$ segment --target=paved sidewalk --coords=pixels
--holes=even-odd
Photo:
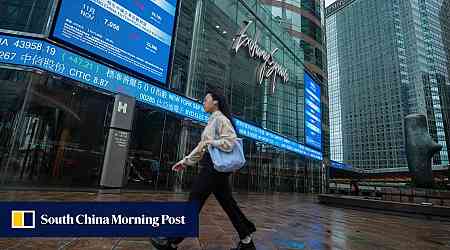
[[[275,249],[340,249],[344,250],[353,249],[404,249],[409,250],[450,249],[450,222],[407,217],[374,212],[332,207],[318,204],[315,196],[296,194],[274,193],[236,193],[236,198],[244,212],[257,226],[258,231],[254,235],[255,242],[258,250]],[[138,250],[151,249],[148,238],[31,238],[29,239],[0,239],[0,249],[34,249],[38,250],[53,249],[91,249]],[[173,201],[186,199],[187,194],[183,193],[157,192],[134,192],[119,194],[104,194],[85,192],[10,191],[1,191],[0,200],[41,201]],[[199,249],[218,250],[228,249],[234,246],[237,239],[237,235],[228,219],[216,200],[212,196],[207,202],[200,216],[200,239],[187,239],[179,249],[192,250]]]

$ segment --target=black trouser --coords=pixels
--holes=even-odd
[[[200,163],[203,168],[201,169],[199,174],[195,180],[189,197],[189,201],[195,201],[199,202],[199,213],[211,193],[213,193],[221,206],[228,216],[238,233],[240,238],[242,239],[256,231],[255,225],[247,219],[238,206],[232,195],[231,187],[229,181],[230,173],[222,173],[215,170],[209,154],[207,151]],[[177,244],[181,242],[184,238],[178,238],[171,240],[171,242]]]

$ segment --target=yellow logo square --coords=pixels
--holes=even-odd
[[[12,210],[11,213],[11,228],[16,229],[35,228],[35,211],[33,210]]]

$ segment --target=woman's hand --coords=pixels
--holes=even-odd
[[[206,140],[201,143],[203,143],[203,147],[206,148],[207,146],[212,144],[213,142],[213,140]]]
[[[187,167],[186,166],[184,163],[184,159],[181,160],[173,165],[172,168],[172,170],[178,172],[183,170]]]

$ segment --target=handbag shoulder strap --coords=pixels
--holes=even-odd
[[[214,135],[216,140],[220,138],[219,129],[219,124],[218,119],[215,119],[214,124]]]

